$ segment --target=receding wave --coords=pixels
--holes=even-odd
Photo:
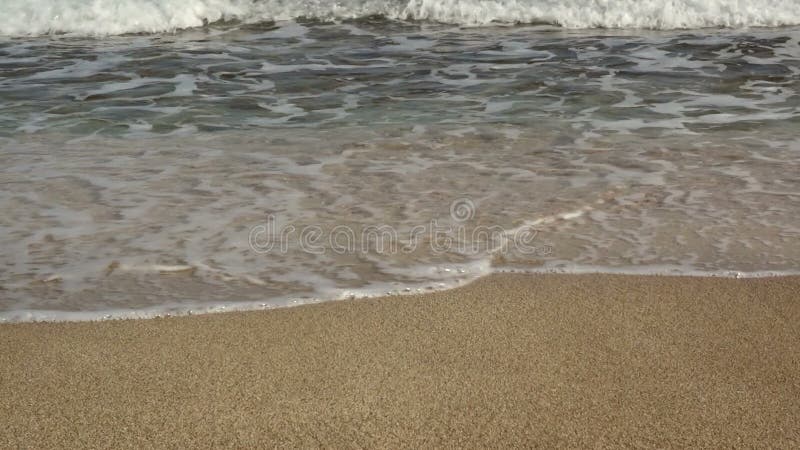
[[[481,0],[162,0],[6,0],[0,10],[0,34],[13,36],[58,33],[82,35],[104,35],[167,32],[222,21],[235,20],[247,23],[304,18],[328,20],[343,20],[378,15],[389,19],[429,21],[473,26],[497,23],[549,23],[569,28],[616,28],[683,29],[714,27],[774,27],[800,24],[800,0]]]

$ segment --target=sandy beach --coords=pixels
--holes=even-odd
[[[800,443],[800,0],[352,0],[318,1],[226,0],[4,0],[0,22],[0,444],[0,450],[23,448],[572,448],[797,448]]]
[[[800,444],[800,277],[745,279],[596,275],[536,275],[506,274],[487,277],[460,289],[422,295],[335,302],[275,310],[159,319],[97,322],[4,324],[0,326],[0,415],[3,425],[0,448],[55,447],[300,446],[304,447],[561,446],[769,446],[789,448]]]

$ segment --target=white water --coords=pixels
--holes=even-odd
[[[501,271],[576,273],[595,272],[740,277],[800,274],[800,138],[800,27],[666,32],[554,31],[552,27],[460,27],[369,21],[337,24],[285,21],[272,26],[240,27],[232,24],[194,32],[106,38],[0,38],[0,315],[0,321],[81,320],[269,308],[345,298],[446,289]],[[384,251],[362,239],[341,253],[331,243],[321,255],[299,238],[301,229],[319,227],[329,238],[341,224],[361,234],[369,226],[390,226],[413,251]],[[410,239],[411,230],[453,225],[451,251],[442,252],[435,238]],[[275,231],[297,227],[285,247],[264,248],[259,243],[269,217],[274,217]],[[472,232],[488,225],[528,237],[504,246]],[[163,2],[154,15],[136,7],[108,17],[158,17],[169,10]],[[470,8],[435,8],[419,3],[414,11],[465,16]],[[105,11],[76,3],[67,13]],[[36,33],[32,23],[0,18]]]
[[[136,139],[19,137],[0,146],[0,184],[7,186],[0,196],[0,249],[0,321],[87,320],[274,308],[356,297],[425,292],[456,287],[495,272],[651,274],[742,278],[800,274],[797,215],[800,210],[800,191],[790,175],[797,172],[796,144],[785,139],[770,146],[755,139],[713,141],[715,135],[662,137],[642,147],[642,139],[624,136],[588,139],[573,149],[553,149],[553,138],[541,129],[520,130],[515,138],[495,139],[490,153],[479,131],[423,132],[416,127],[405,136],[384,136],[380,130],[268,130],[276,143],[264,142],[261,130]],[[330,238],[340,226],[350,227],[358,237],[366,225],[394,228],[401,251],[353,239],[342,251]],[[484,239],[474,233],[476,226],[496,226],[505,231],[504,240]],[[319,228],[322,239],[308,242],[300,238],[309,224]],[[433,240],[428,233],[436,224],[451,241]],[[420,239],[409,239],[410,229],[427,228]],[[275,216],[274,226],[267,227],[266,213]]]
[[[331,20],[380,15],[394,19],[424,20],[466,25],[482,25],[494,23],[549,23],[571,28],[624,28],[679,29],[714,27],[770,27],[800,24],[800,0],[344,0],[338,1],[316,0],[5,0],[0,8],[0,35],[14,36],[53,33],[66,33],[78,35],[111,35],[127,33],[153,33],[196,27],[222,20],[238,20],[251,23],[273,20],[287,20],[301,17]]]

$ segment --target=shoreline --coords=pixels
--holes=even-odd
[[[342,289],[324,297],[303,298],[287,297],[269,303],[250,301],[205,304],[199,303],[155,307],[90,311],[34,310],[16,310],[0,312],[0,325],[23,323],[59,323],[96,322],[126,320],[149,320],[161,318],[188,317],[200,315],[268,311],[334,302],[372,299],[386,297],[400,297],[432,294],[463,288],[489,277],[510,275],[545,276],[601,276],[691,278],[738,279],[767,279],[800,277],[800,270],[767,270],[749,271],[727,270],[704,271],[666,265],[609,268],[590,265],[573,265],[568,267],[544,267],[533,269],[496,269],[465,279],[451,280],[447,279],[436,281],[441,287],[426,286],[422,283],[400,286],[393,283],[385,283],[375,286],[347,290]]]
[[[793,446],[800,442],[800,349],[800,276],[754,278],[618,275],[492,274],[459,288],[423,294],[325,302],[288,308],[137,320],[0,324],[0,414],[7,419],[0,446],[69,446],[286,445],[350,447],[445,445],[616,445]]]

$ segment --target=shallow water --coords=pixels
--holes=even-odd
[[[174,33],[96,37],[70,36],[0,37],[0,249],[0,315],[1,319],[84,318],[272,306],[385,292],[407,292],[452,286],[496,270],[610,271],[734,275],[796,273],[800,259],[800,127],[800,29],[795,27],[661,31],[629,30],[573,30],[546,25],[470,27],[371,18],[344,22],[290,21],[251,24],[221,23]]]

